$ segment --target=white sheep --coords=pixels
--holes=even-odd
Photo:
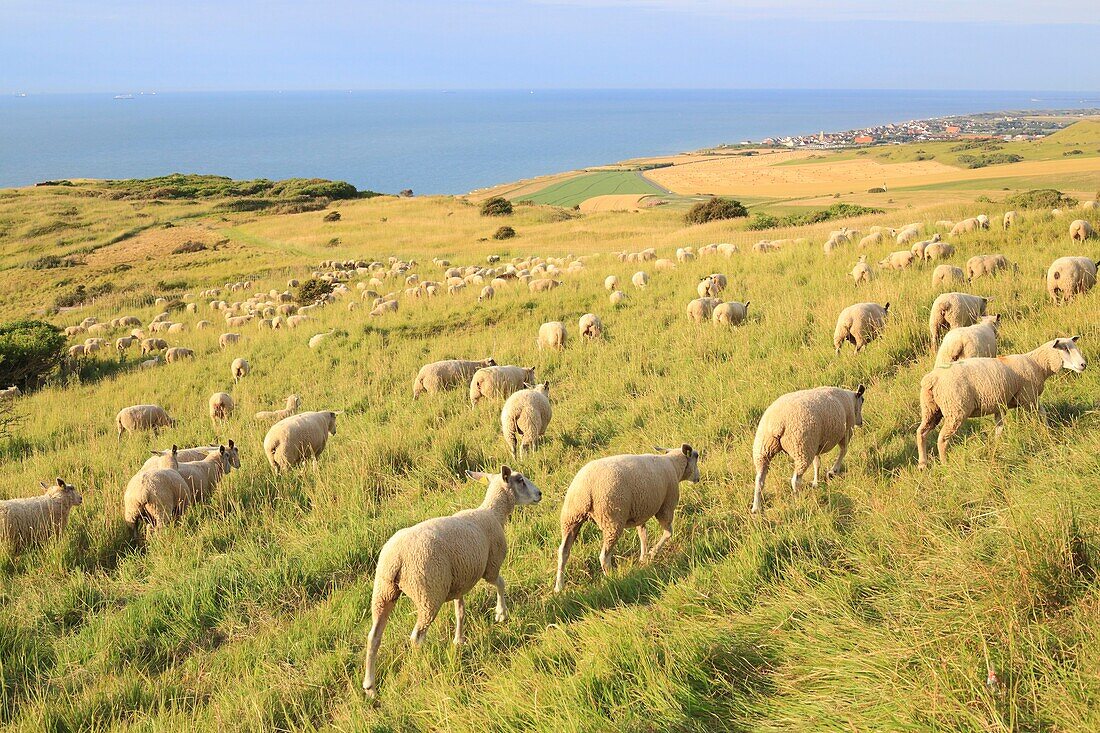
[[[329,337],[336,333],[336,329],[332,329],[329,331],[316,334],[309,339],[308,346],[311,350],[319,346]]]
[[[612,306],[618,306],[624,301],[626,297],[625,293],[621,290],[616,290],[611,292],[609,296],[609,301]]]
[[[605,278],[604,282],[604,286],[607,291],[614,291],[619,289],[620,285],[620,281],[618,276],[614,275],[610,275]]]
[[[228,420],[235,409],[235,403],[232,396],[224,392],[217,392],[212,394],[208,401],[208,410],[212,423],[216,426],[218,420]]]
[[[1016,225],[1017,221],[1017,212],[1015,211],[1012,210],[1004,212],[1002,219],[1002,225],[1004,230],[1008,230]]]
[[[1047,291],[1053,301],[1057,302],[1071,299],[1074,295],[1087,292],[1093,288],[1097,281],[1097,274],[1100,264],[1087,257],[1070,257],[1057,258],[1050,266],[1047,273]]]
[[[701,279],[697,286],[697,292],[700,298],[707,297],[717,297],[722,289],[717,284],[713,277],[708,276]]]
[[[516,366],[491,366],[477,370],[471,380],[469,392],[471,405],[475,407],[482,398],[506,398],[527,384],[535,383],[535,369]]]
[[[16,553],[30,545],[59,536],[65,530],[72,507],[82,504],[82,497],[72,485],[68,484],[59,477],[54,485],[40,484],[44,493],[40,496],[0,500],[0,539],[10,553]]]
[[[639,271],[634,274],[631,279],[633,285],[639,289],[645,288],[649,282],[649,275],[643,271]]]
[[[938,347],[940,333],[951,328],[974,325],[980,317],[986,315],[986,307],[992,299],[958,292],[950,292],[942,294],[935,299],[931,307],[929,318],[929,328],[933,351]]]
[[[225,350],[228,346],[237,344],[242,336],[237,333],[222,333],[219,337],[218,343],[221,350]]]
[[[270,411],[262,411],[255,413],[254,420],[267,422],[278,421],[297,413],[300,407],[301,402],[300,397],[296,394],[292,394],[287,397],[285,409]]]
[[[192,349],[181,347],[171,347],[164,351],[164,361],[170,364],[180,362],[184,360],[195,358],[195,353]]]
[[[582,339],[597,340],[603,337],[603,325],[601,319],[596,315],[592,313],[585,313],[579,320],[579,334]]]
[[[968,218],[958,222],[951,228],[950,233],[952,237],[975,232],[985,228],[977,218]]]
[[[377,694],[376,660],[383,632],[393,608],[402,594],[407,595],[416,609],[418,617],[409,640],[419,646],[444,603],[453,599],[456,618],[454,643],[464,644],[464,596],[481,580],[494,584],[497,596],[495,620],[502,623],[507,617],[504,579],[500,571],[507,553],[507,540],[504,527],[516,506],[535,504],[541,500],[541,491],[523,475],[503,465],[499,474],[468,472],[471,478],[484,481],[489,485],[480,508],[460,511],[448,517],[430,519],[395,533],[379,552],[371,603],[372,623],[368,637],[364,691],[371,698]]]
[[[522,459],[524,450],[530,451],[536,448],[539,440],[545,433],[552,416],[552,410],[549,399],[549,382],[543,383],[515,392],[505,401],[501,414],[501,423],[502,433],[513,458]]]
[[[701,323],[711,319],[715,308],[722,302],[718,298],[698,298],[690,301],[686,310],[688,317],[696,323]]]
[[[959,360],[977,357],[995,357],[997,353],[997,340],[1000,318],[999,314],[984,316],[974,325],[952,329],[945,335],[937,353],[936,366],[945,366]]]
[[[885,326],[890,304],[880,305],[876,303],[867,302],[855,304],[847,307],[840,313],[834,331],[833,339],[835,351],[838,355],[844,342],[851,342],[855,347],[857,354],[868,343],[878,337]]]
[[[176,419],[170,417],[164,409],[156,405],[146,404],[126,407],[119,411],[116,416],[116,423],[118,434],[118,440],[120,441],[123,433],[148,430],[152,430],[158,436],[160,428],[175,427]]]
[[[124,520],[137,540],[140,529],[139,522],[144,521],[155,528],[163,526],[170,522],[194,501],[191,490],[178,470],[177,449],[175,445],[164,455],[156,451],[153,467],[143,468],[129,480],[124,492]]]
[[[609,456],[591,461],[578,472],[567,489],[562,506],[560,520],[562,540],[559,548],[555,592],[563,591],[565,567],[572,547],[584,523],[592,519],[604,535],[599,557],[601,568],[606,575],[612,568],[611,552],[625,528],[637,528],[640,545],[639,561],[643,562],[655,556],[672,535],[672,524],[680,493],[679,484],[683,481],[699,482],[699,452],[686,443],[677,449],[655,448],[658,454]],[[662,535],[650,552],[646,523],[655,517],[662,530]]]
[[[478,302],[486,302],[493,299],[495,295],[495,290],[492,285],[485,285],[481,291],[478,298]]]
[[[1069,229],[1071,239],[1075,241],[1083,241],[1095,236],[1095,232],[1089,221],[1079,219],[1071,222]]]
[[[13,401],[22,394],[18,386],[13,385],[7,388],[0,389],[0,401]]]
[[[781,452],[786,452],[793,462],[792,491],[797,492],[806,471],[813,464],[813,487],[819,486],[821,457],[839,445],[837,459],[827,475],[830,479],[841,472],[854,427],[861,427],[865,388],[862,384],[854,391],[833,387],[821,387],[784,394],[769,406],[762,416],[754,438],[753,456],[756,473],[754,496],[751,511],[755,513],[763,512],[763,490],[771,461]]]
[[[235,383],[239,382],[243,378],[249,374],[251,369],[250,364],[246,359],[238,357],[231,364],[231,375]]]
[[[736,301],[729,301],[718,304],[713,310],[711,317],[714,324],[718,325],[737,326],[744,322],[747,318],[747,310],[750,304],[749,300],[743,303]]]
[[[496,365],[495,359],[488,358],[479,361],[467,360],[443,360],[427,364],[421,367],[414,381],[412,391],[414,400],[422,393],[434,393],[460,387],[468,388],[473,375],[479,369]]]
[[[567,339],[567,330],[565,324],[559,321],[554,321],[542,324],[539,329],[537,339],[537,344],[540,351],[544,349],[552,349],[561,350],[566,347]]]
[[[968,280],[973,280],[984,276],[992,276],[1001,270],[1007,269],[1013,267],[1002,253],[993,255],[977,255],[970,258],[966,264],[966,271]]]
[[[934,287],[954,284],[965,282],[966,278],[965,272],[960,268],[950,265],[938,265],[934,270],[932,276],[932,283]]]
[[[936,367],[921,379],[921,424],[916,435],[920,469],[928,466],[927,434],[943,421],[937,441],[938,454],[941,461],[945,460],[947,443],[969,417],[995,416],[998,435],[1003,429],[1004,410],[1020,407],[1034,408],[1043,413],[1039,400],[1048,379],[1063,368],[1081,374],[1088,363],[1077,347],[1078,336],[1057,338],[1027,353],[989,358],[964,359],[945,368]]]
[[[874,278],[874,272],[870,265],[866,263],[866,255],[861,255],[857,263],[853,268],[850,274],[856,284],[865,283],[870,283]]]
[[[947,259],[953,256],[955,252],[955,248],[952,244],[945,242],[935,242],[927,245],[924,249],[923,254],[925,261],[931,261]]]
[[[341,413],[332,411],[298,413],[287,417],[274,424],[267,433],[263,442],[265,454],[273,471],[277,474],[283,470],[287,470],[311,458],[316,459],[325,449],[329,436],[337,435],[336,418]]]
[[[937,232],[931,239],[918,241],[911,245],[910,250],[916,260],[923,260],[927,259],[926,250],[930,246],[941,243],[941,237]]]
[[[877,264],[881,267],[886,269],[903,270],[909,267],[913,262],[915,258],[914,254],[909,250],[899,250],[891,253]]]

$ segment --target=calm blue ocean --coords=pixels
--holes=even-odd
[[[45,179],[71,177],[148,177],[174,172],[216,173],[239,178],[317,177],[347,180],[359,187],[389,192],[411,187],[416,193],[461,193],[487,185],[638,156],[673,153],[716,144],[777,135],[848,129],[866,125],[949,114],[999,110],[1098,106],[1096,95],[1029,92],[847,91],[752,90],[686,91],[559,91],[163,93],[118,101],[108,94],[0,97],[0,187],[25,185]]]

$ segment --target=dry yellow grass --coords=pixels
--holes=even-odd
[[[646,199],[653,198],[649,195],[623,194],[603,195],[590,198],[581,203],[579,207],[582,212],[623,211],[637,211],[646,207]]]

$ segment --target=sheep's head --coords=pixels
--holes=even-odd
[[[700,455],[699,451],[693,449],[688,443],[682,445],[680,450],[687,459],[684,471],[680,480],[689,480],[694,483],[698,483],[700,479],[698,463],[700,459]]]
[[[1087,364],[1086,359],[1077,347],[1077,343],[1079,336],[1055,339],[1052,343],[1053,348],[1060,354],[1062,361],[1062,368],[1079,373],[1085,371]]]
[[[58,477],[55,484],[49,485],[44,482],[39,482],[45,494],[51,498],[59,499],[65,506],[76,506],[81,504],[83,500],[81,495],[77,492],[74,486],[65,483],[63,479]]]
[[[864,401],[865,386],[860,384],[854,394],[854,425],[861,428],[863,424],[862,409]]]
[[[228,442],[228,447],[223,448],[223,452],[228,462],[226,472],[228,472],[230,468],[239,470],[241,466],[239,456],[239,448],[231,438]]]
[[[340,414],[342,414],[342,411],[331,411],[327,413],[328,417],[328,433],[334,436],[337,434],[336,421],[336,417]]]
[[[484,368],[488,367],[497,366],[497,363],[494,358],[486,358],[481,363],[481,367]]]
[[[468,471],[467,475],[472,479],[482,481],[489,485],[491,491],[494,486],[506,487],[510,492],[514,501],[518,505],[528,505],[538,503],[542,497],[541,491],[527,478],[521,473],[512,471],[509,466],[503,465],[498,474]]]
[[[991,326],[995,332],[999,329],[1000,314],[996,314],[994,315],[990,315],[982,316],[980,320],[980,324]]]
[[[296,411],[300,406],[301,401],[299,396],[297,394],[293,394],[288,396],[286,404],[288,409]]]

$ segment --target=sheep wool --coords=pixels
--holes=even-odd
[[[743,303],[736,301],[729,301],[716,305],[712,312],[712,319],[713,323],[718,325],[735,326],[742,324],[747,318],[747,310],[750,304],[749,300]]]
[[[468,360],[443,360],[427,364],[421,367],[414,381],[413,390],[413,399],[418,398],[421,393],[436,393],[460,387],[468,387],[473,376],[479,369],[497,365],[493,358],[487,358],[478,361]]]
[[[482,368],[476,372],[471,380],[469,393],[471,405],[475,407],[482,398],[497,398],[504,399],[520,389],[526,384],[533,384],[535,380],[535,368],[508,366],[494,366]]]
[[[985,276],[992,276],[1001,270],[1007,269],[1011,266],[1007,259],[1001,254],[996,254],[992,255],[977,255],[970,258],[966,264],[966,271],[968,280],[973,280]]]
[[[1072,221],[1069,228],[1070,238],[1075,241],[1083,241],[1095,236],[1095,232],[1089,221],[1080,219]]]
[[[16,553],[29,546],[61,535],[66,528],[71,510],[82,503],[82,497],[72,485],[68,484],[59,477],[54,485],[40,484],[44,492],[41,496],[0,500],[0,539],[10,553]]]
[[[722,302],[716,298],[704,297],[706,298],[697,298],[689,302],[686,312],[689,318],[696,323],[701,323],[711,319],[714,309]]]
[[[116,415],[116,423],[119,441],[124,432],[130,432],[151,430],[158,435],[160,428],[173,427],[176,421],[168,415],[164,409],[156,405],[146,404],[148,405],[137,405],[124,408]]]
[[[273,471],[277,474],[284,470],[288,470],[310,459],[317,459],[325,449],[329,436],[337,435],[336,418],[340,413],[332,411],[320,411],[299,413],[282,419],[270,428],[263,442],[265,454]]]
[[[585,313],[579,320],[579,334],[582,339],[597,340],[603,337],[603,325],[601,319],[596,315],[592,313]]]
[[[535,449],[539,440],[545,433],[552,416],[552,410],[549,399],[549,382],[544,382],[532,387],[515,392],[505,401],[501,415],[501,430],[512,456],[521,459],[525,450],[529,451]]]
[[[932,276],[932,283],[934,287],[941,286],[949,286],[958,283],[965,282],[966,276],[962,269],[951,265],[939,265],[934,270]]]
[[[977,357],[995,357],[997,352],[997,340],[1000,318],[999,314],[985,316],[975,325],[962,327],[950,330],[944,337],[937,354],[936,366],[944,366],[956,361]]]
[[[565,324],[559,321],[543,323],[539,328],[537,342],[539,350],[550,349],[561,350],[565,348],[567,341],[567,330]]]
[[[929,317],[929,329],[933,349],[937,349],[940,335],[943,331],[964,326],[975,325],[980,317],[985,315],[987,306],[992,299],[958,292],[950,292],[939,295],[933,302]]]
[[[1046,278],[1047,290],[1052,300],[1056,302],[1070,300],[1074,295],[1086,293],[1096,285],[1098,268],[1100,264],[1087,257],[1070,256],[1056,259],[1049,267]]]
[[[855,347],[857,354],[868,343],[876,338],[881,332],[885,326],[890,304],[880,305],[873,303],[861,303],[848,306],[840,314],[834,332],[833,339],[835,351],[839,354],[842,345],[846,342],[851,342]]]
[[[235,358],[231,364],[231,375],[236,383],[249,374],[251,369],[249,362],[243,358]]]

